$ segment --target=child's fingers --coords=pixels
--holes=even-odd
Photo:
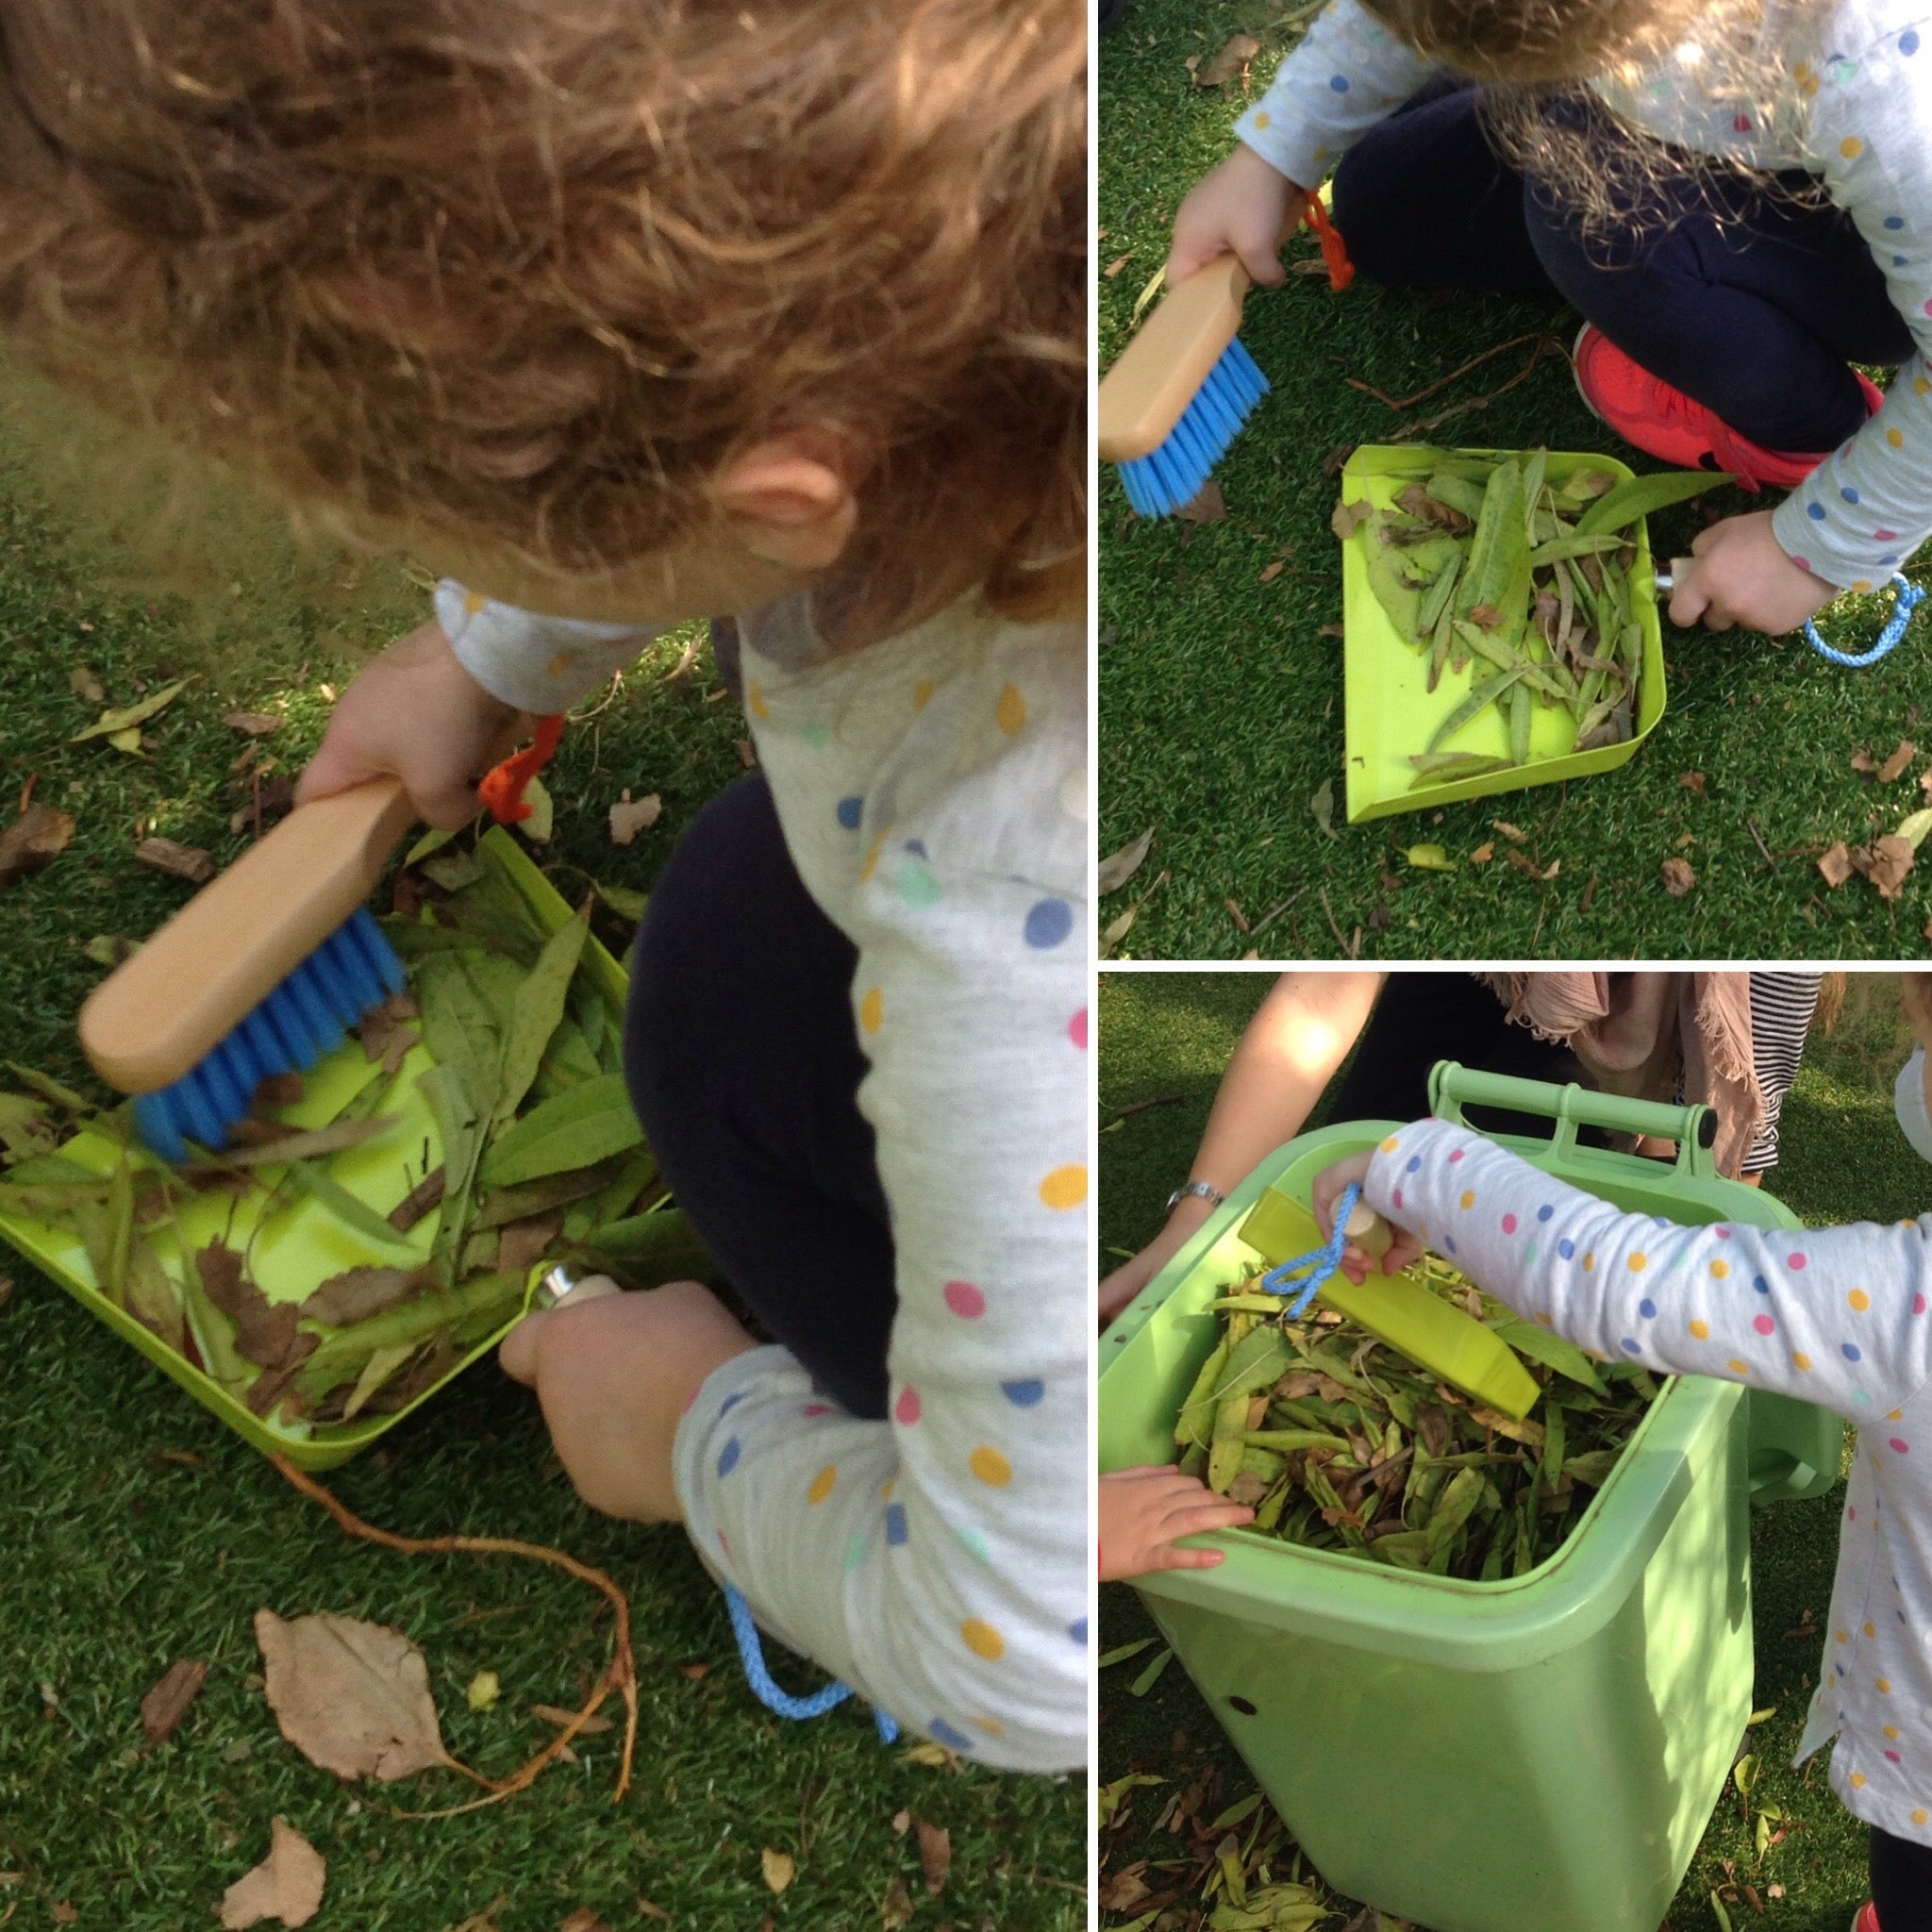
[[[1169,1464],[1155,1465],[1137,1465],[1103,1473],[1101,1480],[1106,1481],[1176,1474],[1174,1465]],[[1186,1481],[1192,1482],[1194,1478],[1189,1477]]]
[[[328,734],[301,774],[295,788],[294,802],[299,806],[343,791],[381,774],[368,758],[336,734]]]
[[[525,1386],[535,1384],[538,1361],[539,1324],[548,1319],[547,1311],[536,1310],[526,1315],[509,1331],[499,1347],[499,1362],[506,1374]]]
[[[1147,1574],[1158,1571],[1190,1569],[1204,1569],[1220,1566],[1224,1560],[1224,1552],[1211,1548],[1180,1548],[1173,1544],[1162,1544],[1150,1551],[1144,1564],[1137,1574]]]
[[[1161,1520],[1161,1533],[1172,1539],[1246,1524],[1254,1520],[1255,1510],[1249,1506],[1233,1504],[1209,1495],[1203,1502],[1170,1508]]]

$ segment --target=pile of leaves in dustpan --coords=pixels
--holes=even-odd
[[[1555,1552],[1571,1533],[1659,1391],[1657,1379],[1634,1363],[1598,1361],[1547,1329],[1510,1311],[1432,1256],[1417,1265],[1417,1278],[1493,1330],[1524,1357],[1543,1393],[1521,1423],[1480,1406],[1318,1301],[1300,1321],[1283,1319],[1284,1298],[1257,1291],[1256,1271],[1209,1306],[1224,1318],[1224,1337],[1203,1367],[1175,1424],[1181,1467],[1230,1499],[1256,1507],[1254,1527],[1289,1542],[1471,1581],[1524,1575]]]
[[[329,1122],[294,1129],[281,1116],[304,1097],[300,1074],[265,1081],[226,1149],[169,1167],[135,1141],[128,1107],[102,1108],[48,1076],[15,1067],[23,1091],[0,1091],[0,1212],[65,1232],[84,1247],[99,1291],[251,1409],[283,1426],[327,1425],[406,1407],[516,1313],[538,1261],[577,1258],[635,1286],[714,1271],[681,1213],[669,1208],[625,1089],[618,1022],[587,965],[590,905],[547,935],[509,880],[471,853],[447,848],[400,874],[387,930],[404,959],[409,984],[358,1027],[370,1077]],[[343,1187],[324,1162],[391,1130],[385,1105],[411,1078],[433,1112],[444,1158],[384,1217]],[[391,1262],[354,1267],[323,1281],[301,1302],[270,1300],[251,1275],[257,1247],[284,1212],[297,1208],[326,1213]],[[251,1207],[248,1237],[193,1242],[179,1238],[183,1205],[212,1192]],[[105,1174],[62,1151],[76,1130],[91,1129],[121,1150]],[[433,1210],[440,1217],[426,1256],[400,1241]],[[404,1062],[420,1040],[434,1065]]]
[[[1546,453],[1539,449],[1516,458],[1441,453],[1433,472],[1407,484],[1388,511],[1360,500],[1338,507],[1332,525],[1342,539],[1363,525],[1368,581],[1398,635],[1428,657],[1428,691],[1434,691],[1445,669],[1459,672],[1474,659],[1479,669],[1466,698],[1441,718],[1427,744],[1411,757],[1418,786],[1527,763],[1534,706],[1561,705],[1574,718],[1576,751],[1624,742],[1634,734],[1642,666],[1642,632],[1636,611],[1634,525],[1646,514],[1730,480],[1726,475],[1693,473],[1645,475],[1619,483],[1608,472],[1577,467],[1558,484],[1545,479]],[[1455,750],[1451,741],[1493,706],[1501,708],[1508,729],[1508,758]]]

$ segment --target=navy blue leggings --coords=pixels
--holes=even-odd
[[[1474,88],[1433,89],[1365,135],[1343,160],[1333,184],[1334,221],[1362,275],[1390,287],[1522,292],[1557,291],[1643,368],[1710,408],[1734,430],[1768,450],[1810,454],[1830,451],[1865,423],[1868,408],[1848,362],[1898,366],[1914,353],[1911,336],[1887,293],[1882,269],[1846,214],[1826,201],[1798,202],[1790,192],[1807,176],[1766,177],[1702,171],[1627,193],[1628,224],[1607,237],[1584,238],[1554,195],[1501,160],[1485,132]],[[1593,127],[1608,170],[1632,139],[1600,115]]]
[[[849,996],[857,952],[806,892],[788,854],[763,774],[752,774],[711,800],[683,835],[652,892],[634,950],[624,1053],[629,1092],[663,1176],[738,1294],[770,1334],[791,1350],[824,1391],[855,1416],[885,1417],[888,1341],[896,1304],[893,1248],[871,1128],[856,1104],[865,1069]]]
[[[1871,1834],[1870,1869],[1873,1894],[1881,1932],[1932,1932],[1932,1846],[1902,1840],[1874,1828]]]

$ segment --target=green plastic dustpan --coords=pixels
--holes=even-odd
[[[83,1246],[67,1232],[25,1217],[0,1214],[0,1235],[256,1448],[312,1472],[338,1466],[371,1444],[497,1345],[515,1317],[473,1347],[447,1374],[397,1411],[338,1424],[280,1424],[257,1417],[235,1395],[163,1342],[101,1292]],[[358,1265],[407,1266],[428,1256],[441,1217],[434,1209],[392,1245],[378,1246],[306,1197],[278,1208],[255,1242],[251,1275],[271,1302],[300,1301],[325,1279]],[[417,1091],[416,1076],[435,1063],[425,1048],[412,1047],[382,1105],[397,1124],[381,1138],[346,1149],[320,1164],[361,1203],[384,1217],[442,1158],[435,1117]],[[266,1192],[257,1190],[242,1201],[212,1193],[197,1196],[179,1211],[182,1241],[161,1229],[149,1237],[163,1265],[180,1280],[190,1263],[187,1254],[215,1240],[244,1247],[256,1231]],[[316,1126],[331,1119],[380,1073],[352,1037],[304,1075],[304,1099],[282,1116],[297,1126]],[[493,827],[478,844],[478,858],[515,887],[545,931],[555,931],[573,915],[564,900],[505,831]],[[590,939],[583,956],[592,981],[621,1022],[628,975],[596,940]],[[87,1130],[63,1144],[62,1155],[99,1172],[110,1172],[121,1152],[113,1140]]]
[[[1440,1379],[1517,1422],[1527,1415],[1542,1392],[1509,1345],[1480,1322],[1447,1304],[1409,1272],[1390,1275],[1373,1272],[1358,1285],[1338,1271],[1317,1292],[1317,1297]],[[1265,1190],[1240,1226],[1241,1239],[1274,1264],[1320,1246],[1324,1239],[1307,1205],[1273,1186]]]
[[[1427,659],[1396,632],[1368,582],[1365,527],[1342,541],[1346,817],[1350,824],[1606,772],[1628,760],[1663,715],[1666,695],[1660,628],[1654,595],[1641,594],[1655,578],[1645,522],[1634,525],[1633,608],[1643,634],[1643,674],[1635,731],[1629,741],[1582,753],[1574,751],[1575,720],[1561,707],[1539,705],[1534,708],[1529,762],[1467,777],[1416,786],[1409,757],[1424,750],[1437,724],[1466,696],[1476,666],[1444,674],[1433,694],[1426,690]],[[1492,456],[1516,453],[1364,444],[1356,449],[1341,472],[1341,502],[1368,501],[1386,510],[1407,483],[1428,475],[1444,455]],[[1507,757],[1507,728],[1501,714],[1493,708],[1461,730],[1447,749]],[[1550,452],[1545,474],[1556,482],[1583,466],[1627,479],[1635,474],[1614,458],[1592,454]]]

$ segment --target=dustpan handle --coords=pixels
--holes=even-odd
[[[1437,1117],[1465,1125],[1464,1108],[1476,1105],[1549,1117],[1557,1123],[1552,1144],[1562,1157],[1574,1148],[1577,1129],[1583,1126],[1676,1141],[1676,1173],[1685,1177],[1711,1178],[1716,1173],[1713,1152],[1717,1127],[1716,1115],[1705,1105],[1674,1106],[1590,1090],[1572,1082],[1563,1086],[1470,1070],[1453,1061],[1437,1062],[1428,1083],[1431,1110]]]

